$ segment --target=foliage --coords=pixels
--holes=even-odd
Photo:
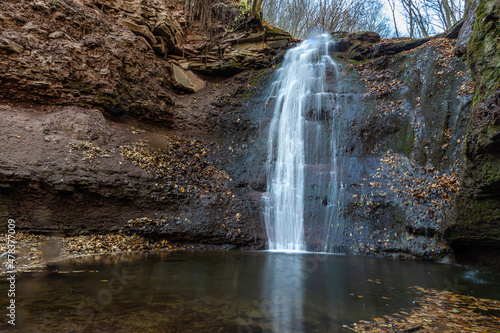
[[[450,291],[441,291],[434,289],[427,289],[420,287],[409,287],[422,295],[414,302],[419,306],[406,310],[402,310],[396,313],[391,316],[387,315],[382,318],[376,318],[349,325],[345,325],[344,327],[356,332],[470,332],[499,332],[500,328],[500,319],[498,315],[500,308],[500,301],[456,294]]]
[[[87,141],[76,141],[74,142],[70,142],[68,145],[71,151],[79,150],[82,151],[83,156],[82,160],[86,160],[91,161],[98,157],[105,157],[109,158],[112,151],[102,148],[91,142]]]
[[[123,158],[130,160],[136,165],[144,169],[155,176],[158,181],[156,187],[160,192],[161,200],[168,194],[202,195],[210,193],[220,193],[228,196],[232,193],[226,189],[226,183],[230,180],[225,172],[219,170],[209,162],[207,155],[209,151],[206,146],[197,141],[187,139],[174,136],[159,136],[146,140],[142,140],[135,144],[128,146],[121,146],[121,153]]]

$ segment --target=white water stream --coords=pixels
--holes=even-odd
[[[332,41],[328,35],[322,35],[304,41],[298,46],[288,51],[281,67],[277,72],[276,79],[273,84],[268,104],[274,103],[274,111],[269,133],[267,165],[268,170],[267,193],[264,212],[270,250],[287,251],[306,251],[305,228],[304,220],[306,196],[308,191],[309,174],[326,174],[326,189],[322,193],[328,191],[327,195],[328,199],[324,199],[325,213],[324,211],[325,225],[330,225],[336,197],[332,192],[338,191],[336,169],[337,159],[335,125],[335,115],[338,111],[336,94],[327,91],[327,77],[338,79],[338,66],[329,55],[328,48]]]

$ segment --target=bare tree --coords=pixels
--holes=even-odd
[[[268,22],[286,30],[296,37],[305,37],[309,31],[316,29],[320,29],[328,31],[349,31],[370,30],[378,32],[384,35],[390,35],[390,29],[386,22],[387,20],[382,10],[383,4],[381,0],[318,0],[314,1],[306,0],[266,0],[263,4],[264,16]]]
[[[398,26],[396,18],[396,0],[387,0],[391,11],[393,21],[396,37],[400,37],[399,35]]]
[[[467,3],[471,0],[264,0],[251,0],[251,13],[254,18],[263,10],[264,18],[270,23],[289,31],[293,36],[304,37],[311,29],[318,28],[330,31],[337,31],[341,30],[348,31],[370,30],[375,31],[384,36],[388,36],[391,30],[387,23],[389,19],[384,15],[383,2],[387,1],[392,17],[396,37],[401,36],[401,30],[398,25],[397,16],[402,14],[406,21],[406,31],[410,38],[426,37],[434,33],[449,29],[464,15]]]
[[[402,6],[405,18],[406,18],[407,29],[410,37],[425,37],[433,33],[450,29],[456,22],[462,18],[465,12],[466,4],[466,0],[399,0]],[[388,0],[393,3],[394,5],[394,0]]]
[[[432,11],[435,15],[438,20],[437,26],[439,29],[446,30],[450,29],[455,23],[463,17],[467,5],[465,0],[428,0],[427,5]]]

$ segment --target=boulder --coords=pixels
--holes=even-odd
[[[349,42],[344,39],[342,39],[337,42],[331,43],[328,45],[329,51],[330,52],[344,52],[348,51],[351,47],[352,46]]]
[[[174,86],[185,91],[193,93],[198,91],[202,89],[206,86],[205,82],[202,80],[192,72],[188,70],[183,70],[180,66],[173,62],[172,67],[172,74],[173,82]]]
[[[356,39],[361,42],[372,43],[379,43],[381,40],[381,38],[379,34],[375,32],[368,31],[356,35],[355,38]]]
[[[156,39],[157,43],[152,45],[151,45],[154,51],[159,55],[166,55],[167,53],[167,48],[166,43],[165,43],[163,38],[161,37],[156,37]]]
[[[153,35],[164,37],[168,50],[168,51],[173,52],[175,45],[180,45],[183,41],[183,31],[180,25],[170,13],[166,12],[163,12],[158,15],[159,18],[155,25],[153,29]]]

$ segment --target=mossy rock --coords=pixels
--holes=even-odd
[[[468,47],[467,53],[468,57],[467,61],[469,66],[472,70],[474,78],[476,82],[476,95],[474,101],[474,105],[483,102],[491,95],[500,88],[500,2],[497,0],[480,0],[476,12],[476,19],[473,32]]]
[[[453,230],[448,238],[451,241],[463,240],[472,241],[483,240],[488,243],[495,242],[500,243],[500,201],[493,199],[482,199],[460,198],[457,200],[458,214],[457,218],[458,222],[457,227]]]

